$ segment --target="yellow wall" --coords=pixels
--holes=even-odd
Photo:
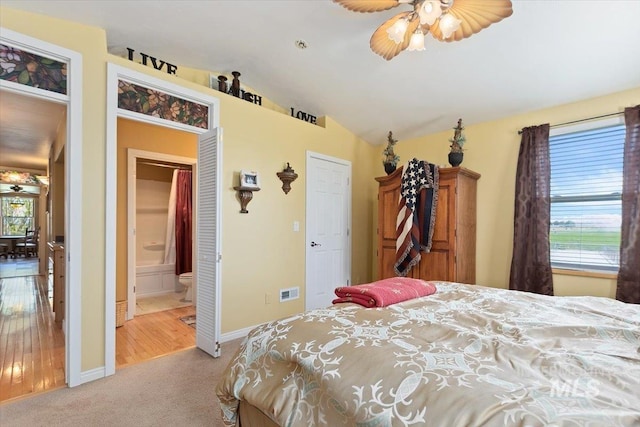
[[[106,63],[110,62],[220,98],[220,122],[224,131],[222,185],[222,333],[229,332],[304,310],[305,158],[307,150],[341,158],[352,162],[353,183],[352,278],[357,282],[369,280],[372,269],[373,188],[374,160],[378,151],[329,118],[323,120],[325,127],[312,125],[278,112],[223,94],[200,83],[187,81],[107,53],[104,30],[5,8],[0,8],[0,26],[79,52],[83,55],[83,171],[85,178],[83,185],[83,247],[92,249],[82,256],[82,371],[104,366],[105,222],[105,171]],[[239,169],[257,170],[261,174],[262,187],[248,207],[250,214],[241,214],[236,192],[232,188],[237,182]],[[301,286],[300,299],[284,303],[265,304],[265,293],[277,294],[279,288]],[[293,184],[289,194],[283,194],[276,172],[281,171],[288,161],[300,176]],[[117,246],[119,265],[126,250],[119,237]],[[300,232],[292,232],[293,220],[301,221]],[[120,287],[117,296],[122,297]]]
[[[127,245],[128,241],[127,230],[127,178],[128,148],[192,158],[197,158],[197,136],[190,133],[125,119],[118,119],[117,138],[118,142],[117,157],[117,238],[116,245],[117,249],[116,258],[116,301],[123,301],[127,299],[127,266],[128,254]]]
[[[640,87],[631,90],[494,121],[471,125],[465,124],[466,144],[462,166],[482,174],[478,184],[477,271],[477,284],[504,288],[508,286],[513,240],[513,217],[515,186],[515,177],[520,140],[517,132],[524,127],[546,123],[555,124],[621,111],[626,107],[640,103]],[[395,151],[404,160],[415,157],[441,165],[447,165],[448,141],[453,135],[453,130],[398,142]],[[586,294],[602,296],[615,296],[615,279],[595,279],[554,274],[555,293],[559,295],[575,295]],[[455,127],[456,123],[451,123],[451,128]]]

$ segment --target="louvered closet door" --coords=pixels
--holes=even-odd
[[[198,170],[196,206],[196,235],[197,239],[196,248],[197,257],[195,269],[194,285],[196,292],[196,346],[215,357],[220,355],[219,345],[220,327],[219,299],[220,291],[220,210],[219,199],[220,191],[221,129],[215,129],[199,136],[198,148]]]

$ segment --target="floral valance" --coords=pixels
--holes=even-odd
[[[62,94],[67,94],[67,65],[68,64],[2,44],[0,44],[0,79],[9,81]]]
[[[200,128],[207,129],[209,125],[208,106],[200,104],[187,100],[159,91],[134,84],[123,80],[118,80],[118,107],[130,111]]]

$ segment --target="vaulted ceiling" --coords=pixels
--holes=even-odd
[[[554,1],[513,1],[513,15],[464,40],[447,44],[428,37],[425,52],[404,52],[388,62],[369,49],[369,39],[377,27],[394,14],[411,8],[405,4],[386,12],[366,13],[352,12],[329,0],[281,1],[264,0],[202,1],[21,1],[3,0],[2,6],[40,13],[105,29],[110,53],[125,56],[127,46],[173,64],[229,75],[236,70],[241,72],[241,82],[286,109],[293,108],[318,116],[328,115],[371,144],[384,144],[389,129],[401,140],[451,129],[460,117],[468,125],[607,94],[640,86],[640,24],[640,2],[611,0],[604,2],[572,0]],[[308,48],[298,49],[296,40],[304,40]],[[5,143],[4,113],[1,145]]]

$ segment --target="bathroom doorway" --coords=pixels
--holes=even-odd
[[[127,254],[127,320],[132,319],[136,316],[195,304],[195,293],[191,287],[185,287],[188,283],[188,275],[192,272],[193,236],[192,207],[195,202],[193,176],[197,163],[196,159],[159,152],[152,152],[131,148],[127,148]],[[183,210],[176,209],[177,204],[184,205],[188,200],[188,206],[184,206],[190,213],[189,218],[179,218]],[[188,195],[183,197],[184,182],[181,186],[178,181],[190,178]],[[125,134],[130,127],[150,126],[132,123],[127,126],[120,126]],[[182,230],[186,222],[189,229],[188,237]],[[191,135],[186,134],[187,141],[180,145],[188,145]]]
[[[120,312],[115,301],[123,301],[118,292],[126,292],[126,283],[117,286],[119,274],[127,274],[117,270],[122,265],[126,271],[127,250],[121,246],[127,244],[127,227],[116,219],[122,215],[126,218],[126,203],[120,202],[120,197],[126,197],[126,151],[119,147],[120,118],[192,134],[196,136],[198,167],[195,173],[197,177],[195,215],[195,244],[193,284],[197,294],[195,337],[198,348],[215,357],[220,356],[220,269],[221,265],[220,208],[222,149],[222,130],[219,126],[219,100],[202,91],[197,91],[117,65],[109,63],[107,67],[107,148],[106,163],[107,167],[106,210],[106,251],[105,274],[106,284],[105,307],[105,376],[114,375],[116,365],[116,334],[117,316]],[[130,100],[146,96],[150,91],[155,92],[162,101],[154,107],[166,107],[169,100],[175,100],[181,110],[195,112],[186,115],[174,114],[156,116],[153,112],[138,111],[141,104]],[[151,140],[152,146],[147,151],[154,151],[155,140]],[[130,94],[131,98],[124,96],[124,92]]]
[[[184,277],[192,272],[193,236],[193,207],[195,203],[195,179],[197,171],[197,136],[191,133],[123,118],[118,118],[118,150],[121,154],[118,163],[124,173],[118,175],[118,205],[126,207],[118,210],[118,247],[126,248],[126,256],[117,261],[117,301],[127,301],[127,320],[116,329],[116,368],[122,367],[195,346],[195,299],[193,289],[184,287]],[[185,235],[185,223],[189,223],[189,236]],[[188,189],[188,198],[183,194]],[[175,209],[182,205],[186,209]]]

